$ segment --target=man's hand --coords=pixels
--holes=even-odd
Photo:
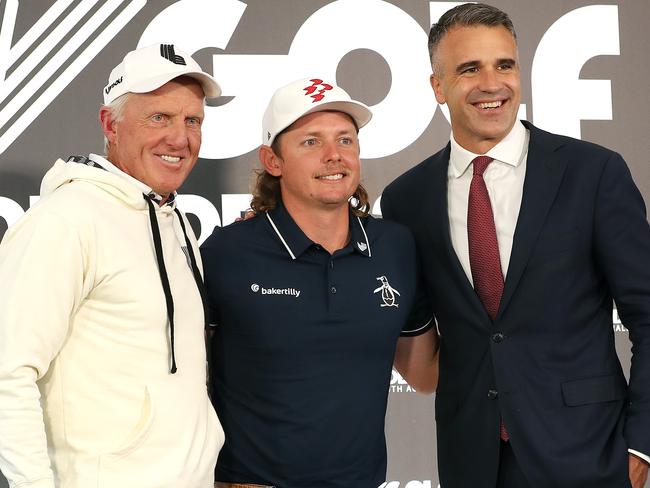
[[[250,208],[248,209],[240,212],[240,217],[236,218],[235,221],[240,221],[247,220],[251,218],[256,216],[256,214],[254,210]]]
[[[646,461],[637,456],[633,454],[629,454],[629,475],[631,483],[633,488],[642,488],[644,487],[648,477],[648,473],[650,466]]]

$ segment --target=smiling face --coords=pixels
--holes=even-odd
[[[452,128],[455,140],[464,148],[477,154],[483,154],[503,139],[509,132],[515,123],[520,103],[520,75],[516,42],[511,33],[504,26],[492,27],[479,25],[470,27],[461,26],[452,28],[441,40],[434,55],[437,69],[430,79],[438,102],[447,104],[450,112]]]
[[[307,210],[335,210],[348,211],[348,200],[359,184],[360,174],[360,152],[356,126],[347,114],[340,112],[327,112],[323,111],[310,114],[301,118],[279,136],[279,154],[275,154],[267,145],[260,148],[260,157],[267,172],[280,178],[280,186],[283,203],[290,212],[294,209],[303,212]]]
[[[104,106],[100,111],[100,118],[105,135],[109,142],[107,159],[124,172],[144,183],[165,198],[182,184],[197,161],[201,142],[201,125],[204,118],[204,94],[200,85],[196,82],[185,79],[177,79],[169,82],[152,92],[141,94],[131,93],[124,107],[122,118],[118,121],[112,120],[111,110]]]

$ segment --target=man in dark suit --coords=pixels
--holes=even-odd
[[[523,487],[544,488],[642,488],[647,478],[650,449],[650,233],[643,200],[619,154],[593,144],[545,132],[516,119],[520,101],[520,76],[515,32],[508,15],[487,5],[467,4],[448,11],[432,29],[428,39],[433,69],[431,81],[438,103],[446,103],[451,114],[452,138],[447,146],[388,185],[382,197],[383,216],[407,224],[415,234],[423,270],[440,331],[440,377],[436,399],[439,472],[443,488]],[[634,344],[629,387],[616,354],[612,323],[613,300]]]

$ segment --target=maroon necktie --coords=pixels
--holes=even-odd
[[[489,196],[483,176],[484,172],[493,159],[486,156],[479,156],[473,160],[473,177],[471,182],[469,194],[467,224],[470,265],[475,290],[490,317],[495,320],[503,291],[504,283],[499,254],[499,250],[493,214]]]
[[[501,265],[494,218],[489,196],[483,175],[487,167],[494,159],[487,156],[479,156],[473,160],[473,177],[470,185],[467,222],[470,264],[474,288],[490,317],[494,320],[497,314],[504,287],[504,281]],[[501,420],[500,431],[501,440],[507,441],[509,437],[504,425]]]

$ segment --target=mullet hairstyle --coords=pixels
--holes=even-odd
[[[280,177],[274,176],[270,174],[264,169],[256,170],[255,184],[252,191],[253,197],[251,203],[251,207],[257,214],[271,210],[277,207],[282,202],[280,182]],[[370,207],[368,193],[360,182],[355,191],[349,200],[349,205],[353,215],[360,217],[367,217],[370,213]],[[278,157],[282,158],[280,147],[280,138],[292,126],[289,126],[278,134],[271,145],[271,149]],[[357,131],[359,130],[356,123],[352,117],[351,118]]]
[[[440,68],[435,57],[437,48],[444,35],[450,30],[455,27],[481,26],[496,27],[502,26],[510,32],[516,42],[517,38],[514,26],[508,14],[490,5],[478,3],[467,3],[455,7],[449,10],[442,15],[437,23],[433,24],[429,33],[428,40],[428,48],[430,60],[434,74],[440,75]]]

